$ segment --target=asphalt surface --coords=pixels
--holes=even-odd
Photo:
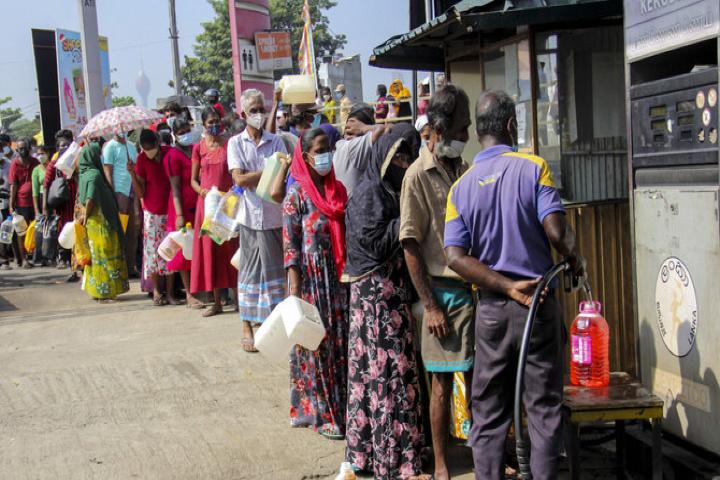
[[[137,283],[114,304],[97,304],[81,291],[79,284],[64,283],[69,271],[46,268],[0,271],[0,479],[297,479],[334,479],[344,456],[344,441],[330,441],[309,430],[289,428],[289,366],[272,363],[260,354],[244,354],[241,344],[242,326],[235,312],[229,311],[216,317],[202,318],[199,311],[174,306],[154,307]],[[470,449],[455,443],[451,446],[450,465],[454,480],[473,479]],[[602,474],[582,478],[611,478]],[[594,459],[583,454],[583,464]],[[599,463],[611,464],[611,457]]]
[[[328,440],[309,430],[289,428],[288,365],[270,363],[262,355],[243,353],[241,345],[242,327],[234,311],[208,319],[184,307],[154,307],[136,282],[117,304],[99,305],[80,290],[80,285],[63,282],[69,273],[49,268],[0,271],[0,478],[5,479],[293,479],[333,479],[343,459],[344,442]],[[468,449],[455,447],[455,470],[466,474],[455,478],[471,478]]]

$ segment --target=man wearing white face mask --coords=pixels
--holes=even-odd
[[[419,159],[408,168],[403,181],[400,205],[400,238],[411,279],[423,305],[424,311],[420,333],[422,362],[432,379],[432,391],[430,401],[430,417],[435,463],[434,479],[449,479],[446,463],[446,454],[454,372],[469,374],[473,364],[474,342],[473,328],[474,302],[470,286],[448,267],[444,252],[445,209],[447,196],[453,184],[468,169],[461,158],[471,123],[468,95],[461,89],[453,85],[447,85],[435,93],[427,108],[427,123],[431,129],[429,141],[421,148]]]
[[[228,166],[235,184],[245,189],[242,202],[242,212],[240,216],[240,240],[241,250],[240,269],[238,273],[238,305],[244,331],[243,347],[246,352],[255,352],[252,327],[252,323],[262,323],[276,305],[285,298],[285,275],[282,246],[282,210],[280,205],[263,200],[255,194],[267,158],[278,152],[288,154],[281,138],[264,130],[266,119],[265,99],[261,91],[250,89],[243,92],[241,98],[242,116],[247,125],[244,131],[230,139],[227,146]]]

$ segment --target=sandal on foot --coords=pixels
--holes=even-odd
[[[334,427],[331,425],[326,424],[318,429],[318,433],[324,437],[331,440],[345,440],[345,435],[339,433],[336,427]]]
[[[242,342],[243,350],[247,353],[257,353],[259,352],[255,346],[254,343],[254,338],[245,337],[246,338],[243,338],[241,344]]]
[[[160,296],[158,297],[154,297],[153,300],[153,305],[158,307],[163,306],[167,306],[168,302],[164,296]]]
[[[204,317],[211,317],[217,315],[224,313],[223,312],[222,306],[213,305],[205,311],[202,315]]]

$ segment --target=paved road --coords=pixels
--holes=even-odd
[[[288,366],[269,364],[263,356],[243,354],[240,346],[241,326],[234,312],[207,319],[183,307],[153,307],[137,286],[122,301],[112,305],[97,305],[74,284],[62,283],[66,273],[51,269],[0,271],[0,478],[5,479],[308,479],[333,478],[342,460],[344,443],[326,440],[311,431],[288,428]],[[454,463],[461,479],[470,479],[467,450],[457,447]]]

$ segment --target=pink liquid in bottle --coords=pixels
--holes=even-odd
[[[574,385],[589,387],[603,387],[609,385],[609,330],[607,322],[601,314],[601,303],[592,301],[580,302],[580,311],[572,325],[570,335],[571,349],[570,382]]]

